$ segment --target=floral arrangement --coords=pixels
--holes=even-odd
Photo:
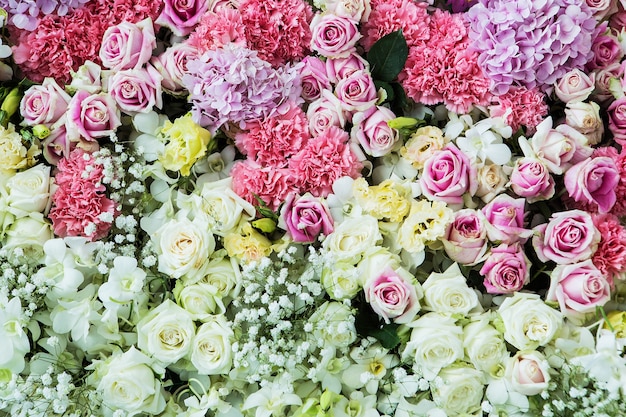
[[[178,416],[257,417],[626,416],[626,151],[626,3],[622,0],[429,0],[0,0],[0,395],[0,416]]]

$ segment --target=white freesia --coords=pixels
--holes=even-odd
[[[141,297],[144,283],[147,275],[146,272],[137,266],[137,259],[125,256],[117,256],[113,262],[114,266],[110,269],[107,280],[98,288],[98,295],[104,306],[111,309],[116,310],[123,304],[128,303]]]
[[[320,350],[320,355],[321,359],[318,365],[310,370],[307,376],[311,378],[313,382],[320,382],[323,390],[328,390],[334,393],[341,392],[342,386],[341,377],[343,372],[352,364],[348,357],[341,354],[336,356],[336,350],[332,347],[325,347]]]
[[[242,406],[242,410],[246,410],[255,409],[255,417],[266,417],[282,415],[286,415],[284,409],[289,406],[298,406],[303,403],[299,396],[289,391],[287,386],[277,383],[270,383],[257,391],[249,395]]]
[[[352,390],[364,388],[367,393],[372,394],[376,394],[381,380],[386,376],[388,372],[399,363],[399,359],[396,355],[390,354],[388,349],[383,348],[380,344],[370,342],[370,346],[357,346],[351,350],[350,355],[354,362],[342,373],[342,381],[345,386]]]
[[[550,378],[550,366],[544,355],[536,351],[519,351],[508,362],[505,374],[506,379],[511,383],[511,387],[518,393],[528,396],[536,395],[547,389]]]
[[[200,375],[212,375],[225,374],[231,369],[232,363],[232,349],[231,345],[234,334],[227,319],[222,315],[216,315],[210,320],[202,324],[198,329],[196,335],[193,340],[190,357],[192,363]]]
[[[468,286],[466,279],[462,273],[458,264],[454,263],[442,273],[431,273],[426,281],[421,285],[424,291],[425,309],[444,314],[459,314],[466,315],[472,310],[479,306],[478,297],[475,291]]]
[[[332,188],[333,192],[327,196],[326,200],[332,217],[336,224],[342,222],[347,217],[360,217],[362,210],[353,197],[353,187],[354,179],[347,176],[345,176],[338,179],[333,183]]]
[[[333,413],[335,417],[379,417],[380,415],[376,408],[377,403],[377,399],[376,395],[366,395],[359,391],[351,391],[349,398],[341,396],[333,408]]]
[[[145,158],[146,162],[153,162],[157,160],[160,155],[164,152],[165,143],[156,136],[167,119],[167,115],[160,115],[154,111],[147,113],[139,113],[133,116],[133,125],[138,135],[134,137],[132,142],[136,150]]]
[[[473,368],[466,366],[451,366],[441,370],[439,374],[441,381],[433,386],[432,393],[434,402],[446,412],[448,416],[460,416],[477,415],[481,410],[481,401],[483,397],[484,389],[484,384],[481,372]]]
[[[493,326],[489,323],[489,316],[484,315],[473,318],[473,321],[466,325],[463,329],[463,345],[468,359],[475,368],[484,372],[489,376],[493,378],[497,378],[501,377],[507,360],[509,356],[502,334]]]
[[[357,218],[347,218],[337,226],[333,232],[323,241],[323,247],[339,260],[356,264],[367,250],[375,246],[382,241],[382,236],[378,227],[378,221],[373,217],[368,215],[364,215]]]
[[[34,279],[51,282],[52,286],[51,290],[46,295],[49,300],[55,300],[62,297],[68,297],[74,295],[84,280],[84,276],[78,269],[76,263],[76,257],[72,251],[68,249],[64,240],[59,238],[47,240],[42,247],[45,254],[45,265],[35,273]]]
[[[498,165],[505,165],[510,161],[512,154],[510,149],[507,145],[503,143],[503,138],[507,139],[511,137],[512,133],[511,127],[507,125],[501,117],[495,117],[481,120],[465,131],[464,136],[456,137],[456,144],[465,154],[472,158],[477,158],[486,163],[491,162]]]
[[[23,313],[20,298],[14,297],[4,304],[0,304],[0,323],[4,324],[0,327],[0,339],[2,342],[0,352],[0,371],[5,370],[15,373],[19,373],[24,369],[25,363],[25,356],[30,350],[30,344],[28,336],[25,329],[27,321]]]
[[[315,343],[320,347],[330,346],[339,348],[346,347],[353,343],[356,339],[355,317],[349,307],[344,304],[333,301],[327,301],[314,312],[309,319],[309,323],[313,326],[312,334]]]
[[[26,216],[33,212],[44,212],[48,204],[50,183],[50,167],[42,164],[39,164],[24,171],[18,172],[6,181],[6,188],[8,192],[7,204],[10,212],[18,218]]]
[[[530,417],[529,410],[530,404],[527,396],[520,393],[515,390],[507,379],[501,378],[490,382],[485,392],[485,397],[492,409],[489,413],[489,417],[497,417],[504,415],[511,417]]]
[[[192,168],[192,173],[201,174],[196,182],[198,189],[201,189],[205,183],[210,183],[229,178],[230,171],[235,162],[236,152],[234,145],[227,145],[219,152],[215,152],[207,157],[196,162]]]

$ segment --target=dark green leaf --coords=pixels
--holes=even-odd
[[[370,65],[371,74],[374,79],[387,82],[391,82],[400,72],[404,67],[408,54],[408,47],[401,30],[399,30],[384,36],[375,43],[367,54],[367,60]]]
[[[400,343],[400,339],[397,333],[398,326],[400,325],[393,323],[383,325],[380,329],[373,329],[370,331],[370,335],[378,340],[384,348],[388,349],[392,349]]]
[[[384,102],[393,101],[395,96],[394,90],[391,84],[388,83],[383,81],[375,80],[374,83],[377,90],[378,91],[382,87],[385,91],[387,96]]]

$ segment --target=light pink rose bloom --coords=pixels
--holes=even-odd
[[[531,203],[552,198],[555,192],[555,182],[544,163],[537,159],[524,157],[517,160],[510,178],[510,185],[512,190],[520,197],[524,197]]]
[[[564,75],[555,85],[555,93],[559,99],[565,103],[576,102],[580,102],[586,100],[593,91],[595,87],[595,74],[588,75],[578,69],[573,69]]]
[[[300,197],[293,193],[287,198],[281,210],[279,225],[285,229],[294,242],[301,243],[313,243],[322,232],[327,237],[334,229],[334,223],[327,204],[321,199],[308,193]]]
[[[526,200],[522,198],[516,199],[506,194],[500,194],[483,207],[482,211],[487,221],[487,234],[490,241],[505,243],[510,245],[518,241],[523,242],[532,235],[532,231],[524,227],[525,208]]]
[[[75,146],[77,142],[71,142],[67,137],[65,124],[63,124],[51,130],[50,134],[42,141],[42,152],[45,160],[52,165],[56,166],[61,159],[68,156]]]
[[[153,107],[162,108],[162,94],[161,85],[162,77],[159,73],[152,65],[148,64],[145,68],[137,69],[125,70],[114,73],[109,79],[108,87],[110,95],[115,101],[123,112],[132,115],[139,113],[147,113],[152,111]]]
[[[321,97],[321,92],[324,90],[331,90],[332,87],[326,73],[326,65],[320,58],[312,56],[307,56],[302,60],[303,66],[300,67],[300,75],[302,87],[302,98],[309,102],[313,101]]]
[[[420,177],[420,184],[423,195],[429,199],[443,201],[449,204],[463,204],[463,195],[467,193],[473,195],[477,189],[476,170],[467,156],[460,150],[454,144],[450,143],[440,150],[433,153],[431,157],[425,161],[423,171]]]
[[[353,115],[351,135],[352,139],[360,144],[366,154],[376,157],[381,157],[391,152],[399,141],[399,135],[398,131],[390,127],[387,122],[396,118],[395,114],[390,109],[380,106],[375,106],[368,109],[363,112],[358,112]]]
[[[614,14],[618,11],[617,0],[586,0],[586,2],[592,12],[594,17],[597,21],[601,21],[607,16]]]
[[[551,284],[546,297],[547,301],[558,301],[561,312],[567,317],[577,318],[584,314],[594,312],[597,306],[603,306],[610,298],[610,284],[589,258],[588,260],[574,264],[562,265],[557,265],[551,274]]]
[[[325,57],[346,57],[356,50],[356,43],[362,37],[357,26],[357,22],[349,18],[335,15],[331,13],[317,13],[313,18],[310,24],[312,35],[311,44],[310,46],[312,50]]]
[[[164,90],[169,93],[177,95],[184,94],[186,90],[182,82],[182,78],[187,70],[187,62],[198,57],[197,49],[186,42],[181,42],[173,45],[168,48],[160,55],[152,58],[150,62],[163,78],[161,83]]]
[[[41,85],[33,85],[25,92],[20,103],[20,113],[24,119],[25,123],[31,126],[42,124],[49,126],[55,123],[65,114],[71,97],[61,88],[53,78],[45,78]]]
[[[336,83],[340,80],[349,76],[356,71],[367,70],[369,71],[369,63],[357,53],[352,53],[348,56],[339,58],[328,58],[325,63],[327,75],[331,83]]]
[[[520,291],[530,280],[529,269],[531,265],[518,241],[511,245],[502,244],[496,247],[492,248],[486,259],[484,264],[479,272],[484,276],[483,282],[489,294],[505,294]]]
[[[594,102],[583,103],[585,102],[577,102],[575,103],[568,103],[564,111],[566,116],[565,123],[582,134],[587,140],[589,146],[598,144],[602,139],[604,132],[604,124],[600,114],[600,106]]]
[[[612,102],[607,111],[609,118],[609,129],[614,136],[615,141],[625,148],[626,146],[626,97],[623,97]]]
[[[313,138],[320,135],[330,127],[335,126],[340,128],[344,128],[346,121],[342,104],[337,97],[328,90],[323,90],[320,98],[310,103],[307,109],[307,118],[309,122],[309,130]]]
[[[535,234],[532,241],[537,256],[543,262],[553,261],[559,264],[570,264],[579,262],[589,259],[596,250],[601,237],[600,233],[594,225],[591,215],[583,210],[571,210],[554,213],[548,222],[535,227]]]
[[[442,240],[446,254],[454,261],[464,265],[474,265],[482,261],[487,250],[487,238],[486,219],[481,211],[472,209],[462,209],[455,212],[454,220],[448,226],[445,234]]]
[[[103,66],[115,71],[137,68],[148,62],[156,45],[156,39],[152,19],[147,18],[137,23],[132,23],[124,21],[117,25],[109,27],[104,33],[99,53],[100,58]]]
[[[102,68],[97,64],[89,60],[80,66],[76,72],[71,72],[72,78],[68,89],[75,90],[85,90],[93,94],[98,93],[102,91]]]
[[[615,188],[620,180],[620,175],[613,159],[609,157],[595,157],[583,161],[570,168],[565,174],[564,179],[564,183],[570,197],[577,201],[592,204],[597,204],[599,213],[606,213],[611,210],[617,199]]]
[[[614,99],[613,95],[610,90],[611,78],[621,78],[624,73],[624,69],[619,62],[614,62],[603,68],[597,69],[594,71],[596,88],[593,94],[594,99],[602,104]]]
[[[189,35],[205,13],[209,10],[209,1],[203,0],[165,0],[163,10],[155,22],[158,25],[164,26],[170,29],[177,36],[184,36]]]
[[[372,308],[386,323],[390,323],[393,318],[394,323],[404,324],[413,320],[421,307],[419,303],[415,284],[409,281],[405,275],[411,274],[400,274],[388,266],[380,275],[370,279],[364,283],[364,288],[365,298]]]
[[[87,141],[97,141],[97,138],[110,137],[121,124],[120,113],[111,95],[104,93],[92,94],[83,90],[78,90],[69,102],[65,124],[67,131],[67,136],[70,141],[78,141],[82,138]]]
[[[512,388],[517,392],[523,395],[530,396],[536,395],[547,389],[550,378],[550,365],[544,356],[540,353],[536,351],[518,351],[514,357],[510,359],[505,372],[506,377],[511,383]]]
[[[335,93],[341,102],[344,109],[349,112],[358,111],[363,111],[375,104],[378,98],[377,91],[370,73],[366,70],[360,70],[352,73],[346,78],[339,80],[335,89]]]
[[[368,20],[371,10],[370,0],[328,0],[325,2],[326,12],[333,13],[333,14],[349,18],[357,22],[365,22]]]

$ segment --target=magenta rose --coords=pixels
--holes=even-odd
[[[533,158],[528,158],[524,157],[517,160],[510,178],[510,185],[513,191],[520,197],[524,197],[531,203],[552,198],[555,192],[555,182],[547,168],[540,160]]]
[[[600,271],[596,267],[590,259],[575,264],[561,265],[557,265],[551,274],[551,284],[546,297],[547,301],[558,301],[561,311],[567,316],[579,317],[584,314],[594,312],[597,306],[603,306],[610,298],[610,284]]]
[[[390,127],[387,122],[396,118],[395,114],[390,109],[380,106],[373,106],[363,112],[358,112],[354,114],[352,119],[353,127],[351,131],[351,138],[360,144],[366,154],[376,157],[382,157],[392,151],[398,142],[399,138],[398,131]]]
[[[453,222],[448,225],[445,236],[442,240],[446,254],[454,261],[464,265],[473,265],[482,261],[487,249],[487,239],[486,220],[482,212],[474,209],[462,209],[455,212],[455,216]]]
[[[579,102],[586,100],[593,91],[595,87],[595,74],[588,75],[578,69],[573,69],[564,75],[555,85],[555,93],[559,99],[565,103]]]
[[[187,70],[187,62],[198,57],[196,48],[185,42],[174,44],[168,48],[160,55],[152,58],[150,62],[154,67],[162,76],[162,86],[164,90],[172,94],[183,94],[186,90],[182,82],[182,78]]]
[[[109,27],[104,33],[99,53],[100,58],[103,66],[112,70],[117,71],[136,68],[140,67],[149,61],[153,50],[156,46],[156,41],[153,23],[149,17],[137,23],[132,23],[124,21],[117,25]]]
[[[607,111],[609,118],[609,129],[614,136],[614,140],[622,146],[626,148],[626,97],[623,97],[612,102],[608,108]]]
[[[70,141],[77,141],[81,138],[88,141],[97,141],[97,138],[110,137],[121,124],[120,113],[113,99],[110,95],[105,93],[93,94],[83,90],[78,90],[69,102],[65,124],[67,131],[67,136]]]
[[[350,112],[355,111],[363,111],[375,104],[378,98],[377,91],[370,73],[366,70],[360,70],[352,73],[346,78],[339,80],[335,88],[335,92],[345,110]]]
[[[164,26],[170,29],[176,35],[181,37],[190,34],[202,17],[209,9],[209,1],[203,0],[165,0],[163,10],[155,22],[158,25]]]
[[[323,90],[320,98],[310,103],[307,109],[307,118],[309,122],[309,130],[312,137],[318,136],[332,126],[342,128],[346,125],[346,120],[342,104],[337,97],[328,90]]]
[[[606,213],[611,210],[617,199],[616,193],[615,189],[620,180],[620,175],[617,167],[613,159],[609,157],[595,157],[583,161],[570,168],[565,174],[564,179],[564,183],[570,197],[574,199],[575,201],[597,205],[599,213]]]
[[[579,262],[589,259],[596,250],[601,237],[600,233],[594,225],[591,215],[581,210],[571,210],[554,213],[548,222],[534,228],[535,234],[533,238],[533,246],[539,259],[544,262],[553,261],[559,264],[570,264]]]
[[[325,63],[326,67],[326,72],[331,83],[336,83],[340,80],[349,76],[356,71],[369,70],[369,63],[357,53],[352,53],[348,56],[339,58],[328,58]]]
[[[607,34],[596,36],[592,44],[593,57],[586,65],[587,69],[591,70],[604,68],[615,62],[619,62],[624,55],[619,42],[615,37]]]
[[[420,309],[416,287],[410,280],[410,274],[400,274],[388,266],[381,274],[365,282],[363,287],[366,300],[372,308],[386,323],[390,323],[393,318],[394,322],[402,324],[412,321]]]
[[[25,92],[20,104],[20,113],[23,117],[25,123],[31,126],[42,124],[49,126],[58,121],[65,113],[67,109],[70,97],[57,83],[53,78],[45,78],[41,85],[33,85]]]
[[[310,24],[312,33],[311,44],[311,49],[324,57],[346,57],[356,50],[356,43],[361,37],[356,21],[349,18],[335,15],[331,13],[322,14],[318,13],[313,18]]]
[[[530,263],[518,241],[511,245],[502,244],[496,247],[492,248],[483,266],[479,272],[484,276],[483,284],[484,284],[488,293],[493,294],[506,294],[522,290],[523,286],[529,283],[530,277],[529,273]]]
[[[442,149],[435,152],[425,161],[423,171],[420,179],[420,183],[422,194],[431,200],[436,200],[443,201],[449,204],[462,204],[464,193],[474,194],[477,188],[476,173],[476,169],[470,162],[469,158],[451,142]]]
[[[490,241],[505,243],[510,245],[518,241],[523,242],[533,234],[532,230],[524,228],[524,221],[526,200],[522,198],[517,199],[505,194],[500,194],[483,207],[482,211],[487,221],[487,234]]]
[[[301,243],[313,243],[321,233],[327,236],[334,230],[332,217],[326,203],[321,199],[313,196],[308,193],[300,197],[293,193],[287,198],[281,210],[280,219],[280,226],[285,229],[294,242]]]
[[[148,113],[155,107],[162,108],[162,98],[161,85],[162,77],[152,65],[148,64],[145,68],[125,70],[117,72],[109,78],[109,93],[122,111],[128,114],[133,115],[137,113]]]
[[[321,97],[321,92],[324,90],[330,90],[332,87],[326,73],[326,67],[324,62],[319,58],[312,56],[307,56],[302,61],[303,65],[300,70],[300,75],[302,87],[302,92],[301,96],[308,102],[313,101]]]

